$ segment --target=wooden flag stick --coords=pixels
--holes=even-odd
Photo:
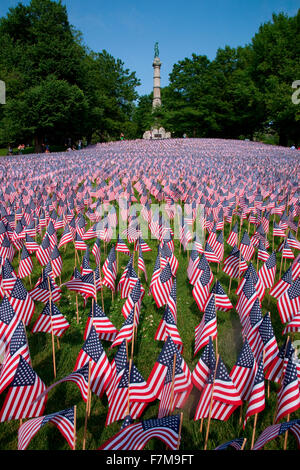
[[[175,352],[174,357],[173,363],[172,378],[172,383],[171,388],[170,401],[169,416],[172,412],[172,410],[174,397],[175,373],[176,361],[177,357]]]
[[[95,301],[97,304],[97,295],[96,282],[95,275],[95,271],[93,271],[93,279],[95,291]]]
[[[183,416],[183,412],[181,412],[180,417],[179,433],[177,445],[177,450],[178,450],[180,446],[181,434],[182,428]]]
[[[74,435],[73,450],[75,450],[76,446],[76,413],[77,407],[75,404],[74,409]]]
[[[202,418],[201,417],[200,426],[200,431],[202,434],[203,427],[203,423],[204,419]]]
[[[286,450],[287,446],[288,430],[285,432],[284,445],[284,450]],[[287,417],[287,422],[291,421],[290,420],[290,414],[288,414]]]
[[[245,445],[247,440],[247,438],[244,438],[244,440],[240,450],[244,450]]]
[[[130,415],[130,380],[132,364],[132,358],[130,358],[129,366],[128,377],[128,388],[127,405],[127,415]]]
[[[212,408],[213,400],[214,387],[216,374],[219,360],[219,354],[217,357],[215,369],[214,374],[214,380],[213,380],[211,396],[209,412],[208,421],[207,427],[205,440],[204,449],[205,450],[207,449],[207,445],[209,432],[211,417]]]
[[[243,406],[243,402],[240,407],[240,412],[239,421],[239,425],[241,425],[242,421]]]
[[[85,450],[86,441],[87,423],[89,412],[89,402],[90,386],[90,382],[91,366],[91,362],[89,359],[89,363],[88,380],[88,387],[87,396],[86,407],[85,420],[84,429],[83,446],[83,450]]]
[[[258,413],[256,413],[254,419],[254,423],[252,435],[251,447],[251,451],[253,449],[255,437],[256,429],[257,419]]]

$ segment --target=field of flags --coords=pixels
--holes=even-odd
[[[179,450],[223,450],[296,449],[300,446],[300,330],[299,151],[252,142],[208,139],[172,139],[163,141],[126,141],[101,144],[80,151],[0,158],[0,449],[5,450]]]

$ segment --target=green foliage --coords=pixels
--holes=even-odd
[[[300,108],[292,102],[292,83],[300,76],[300,48],[298,39],[300,31],[300,9],[296,16],[290,18],[283,14],[273,15],[272,21],[262,25],[249,44],[242,47],[233,48],[226,46],[217,50],[215,59],[211,61],[205,56],[193,53],[190,58],[185,58],[174,65],[169,77],[169,85],[162,90],[162,106],[158,117],[161,124],[176,137],[186,134],[190,137],[248,138],[253,139],[258,135],[276,133],[279,138],[279,143],[284,145],[299,144],[300,126]],[[151,112],[145,105],[150,102],[151,94],[139,101],[135,115],[143,121],[142,128],[144,129]]]
[[[0,77],[6,82],[7,96],[7,104],[0,109],[0,144],[6,145],[10,142],[16,144],[21,141],[30,142],[35,139],[35,150],[39,151],[45,137],[49,143],[64,144],[67,137],[74,141],[85,136],[89,142],[93,134],[97,135],[98,140],[108,140],[118,138],[122,129],[126,129],[130,135],[134,135],[136,127],[132,125],[133,102],[138,98],[134,88],[140,84],[134,73],[125,68],[122,60],[113,58],[106,50],[96,54],[90,51],[84,46],[80,32],[75,30],[69,23],[66,8],[60,1],[46,0],[32,0],[28,7],[20,4],[10,9],[6,17],[0,19],[1,48],[0,53]]]

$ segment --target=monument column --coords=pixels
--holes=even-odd
[[[153,63],[154,74],[153,75],[153,98],[152,107],[154,108],[158,106],[161,106],[161,95],[160,76],[160,72],[161,62],[159,58],[155,56]]]
[[[154,49],[153,72],[153,89],[152,112],[156,108],[160,107],[162,104],[161,96],[160,75],[161,62],[159,58],[159,53],[158,44],[156,41]],[[149,131],[145,131],[143,135],[143,139],[167,139],[171,138],[171,132],[166,132],[163,127],[159,126],[159,119],[155,118],[157,119],[153,119],[153,125]]]

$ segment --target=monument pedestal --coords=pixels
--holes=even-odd
[[[166,131],[164,131],[166,130],[162,127],[158,128],[151,128],[151,130],[147,131],[145,131],[143,135],[143,139],[150,140],[170,139],[171,137],[171,133]]]

